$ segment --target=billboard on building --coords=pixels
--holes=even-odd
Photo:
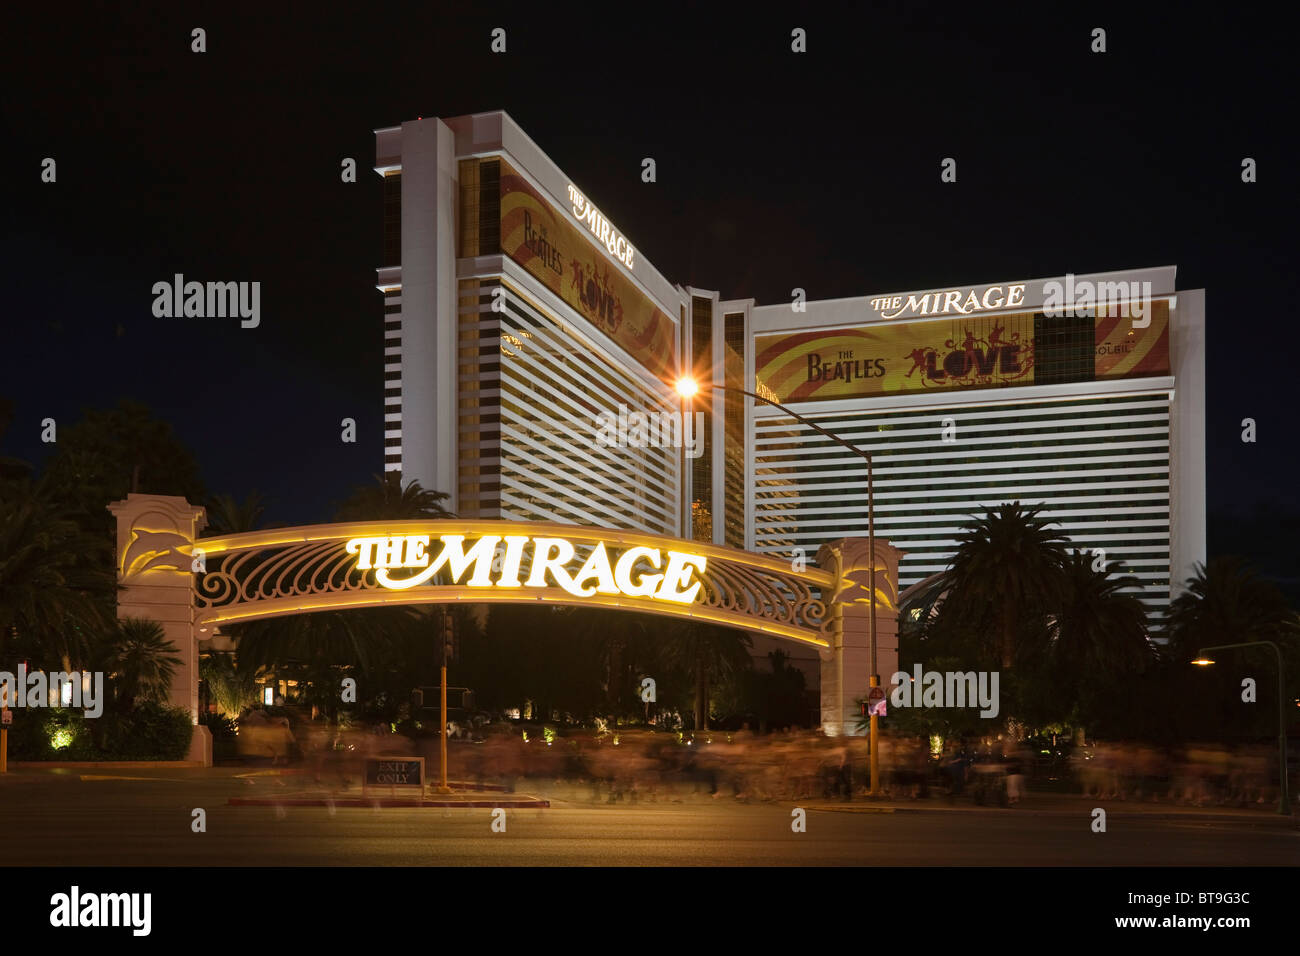
[[[660,379],[669,379],[675,375],[675,327],[672,318],[645,296],[600,249],[552,207],[550,203],[509,165],[502,161],[500,183],[501,249]]]
[[[838,399],[897,393],[1031,385],[1045,381],[1088,380],[1169,374],[1168,302],[1150,302],[1146,316],[1136,321],[1116,306],[1108,317],[1081,317],[1069,325],[1037,313],[1027,313],[881,324],[841,329],[761,335],[755,338],[756,390],[781,402]]]

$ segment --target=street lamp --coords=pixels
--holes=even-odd
[[[673,385],[680,396],[688,401],[704,389],[738,393],[772,407],[863,458],[866,464],[867,480],[868,537],[870,560],[870,616],[869,620],[870,674],[869,682],[872,689],[879,686],[879,675],[877,671],[877,653],[874,504],[872,454],[775,401],[742,388],[706,382],[701,384],[689,375],[680,379]],[[870,795],[879,795],[878,715],[871,713],[869,719],[870,761]]]
[[[1283,659],[1279,646],[1270,641],[1254,641],[1214,646],[1203,648],[1196,652],[1197,656],[1191,663],[1200,666],[1210,666],[1216,662],[1205,656],[1206,652],[1265,645],[1272,648],[1277,659],[1278,673],[1278,724],[1280,787],[1279,814],[1290,814],[1290,803],[1287,764],[1287,750],[1286,721],[1284,701],[1286,689],[1285,684]]]

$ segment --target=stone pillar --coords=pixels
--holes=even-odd
[[[174,675],[168,703],[188,711],[197,726],[198,712],[199,656],[195,615],[192,565],[194,541],[206,523],[205,510],[175,496],[128,494],[126,499],[107,506],[117,520],[116,567],[118,584],[117,618],[133,617],[148,618],[160,624],[167,638],[176,646],[176,655],[182,662]],[[211,734],[206,727],[196,726],[187,760],[202,761],[205,767],[212,764]]]
[[[838,583],[834,594],[827,594],[830,648],[822,652],[821,675],[821,711],[823,732],[829,736],[865,734],[857,727],[862,712],[858,700],[866,696],[870,683],[870,587],[871,562],[867,537],[853,537],[827,543],[818,551],[818,565],[836,575]],[[887,688],[889,678],[898,670],[898,565],[904,553],[877,536],[875,543],[877,666],[881,686]]]

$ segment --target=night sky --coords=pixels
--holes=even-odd
[[[234,14],[226,8],[5,12],[3,345],[0,349],[0,393],[16,404],[0,453],[41,463],[40,419],[72,424],[86,407],[109,407],[125,396],[145,402],[195,451],[210,491],[269,496],[269,521],[326,521],[333,504],[382,468],[382,308],[373,270],[381,264],[381,201],[372,130],[413,118],[505,109],[668,279],[766,303],[788,300],[795,285],[817,299],[1176,264],[1179,289],[1207,289],[1210,549],[1244,553],[1295,594],[1300,507],[1295,492],[1295,137],[1293,39],[1247,10],[1141,19],[1126,11],[1036,11],[1011,23],[923,4],[894,12],[808,16],[798,4],[778,18],[743,7],[702,20],[697,7],[542,4],[480,18],[375,5]],[[180,272],[189,279],[261,281],[261,327],[243,330],[236,319],[154,318],[151,286]],[[941,158],[957,159],[958,183],[940,183]],[[339,441],[341,418],[357,419],[358,443]],[[489,31],[507,29],[507,53],[491,54]],[[1090,53],[1092,28],[1106,28],[1108,53]],[[790,52],[792,28],[807,29],[808,53]],[[340,161],[357,159],[358,183],[340,182]],[[1258,443],[1241,443],[1242,418],[1257,419]],[[56,158],[57,183],[40,182],[42,158]],[[207,30],[207,53],[190,52],[192,28]],[[641,158],[656,159],[658,182],[641,182]],[[1258,161],[1258,183],[1241,182],[1241,160]]]

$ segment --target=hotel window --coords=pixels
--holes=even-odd
[[[500,253],[500,160],[484,160],[479,164],[478,217],[478,255],[492,255]]]
[[[724,524],[725,544],[738,548],[745,548],[745,397],[737,392],[727,391],[724,395],[724,489],[725,505]],[[744,329],[745,317],[743,313],[729,313],[724,316],[723,328],[725,385],[730,389],[744,389],[745,381]]]
[[[401,173],[387,174],[383,180],[383,266],[399,266],[401,262]]]
[[[483,255],[492,255],[500,253],[500,161],[495,159],[465,160],[460,163],[459,256],[466,258]]]
[[[479,161],[476,159],[462,160],[459,165],[459,180],[460,196],[458,214],[459,229],[458,256],[462,258],[472,257],[477,254],[478,244],[479,186],[478,173]]]
[[[1040,313],[1034,316],[1034,385],[1091,381],[1095,373],[1095,342],[1094,321],[1091,316],[1073,316],[1049,317]]]

